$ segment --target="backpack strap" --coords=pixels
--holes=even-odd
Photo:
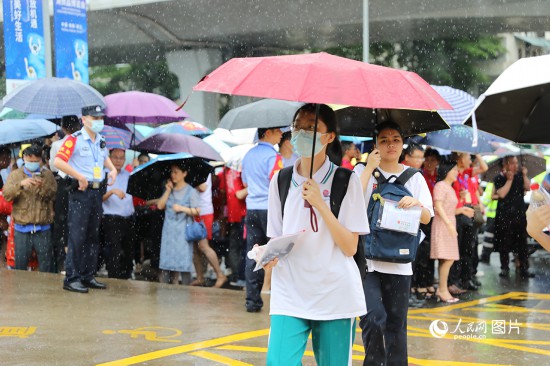
[[[347,192],[352,171],[346,168],[338,167],[335,172],[331,187],[330,199],[330,203],[331,211],[337,219],[338,217],[343,199]]]
[[[293,166],[282,168],[279,172],[277,179],[278,188],[279,192],[279,196],[281,204],[281,215],[284,216],[284,209],[286,200],[290,186],[293,172]]]
[[[418,169],[409,167],[398,177],[397,177],[395,182],[396,182],[404,186],[413,175],[414,177],[414,174],[422,172]]]

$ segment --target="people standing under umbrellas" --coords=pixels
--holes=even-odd
[[[479,174],[484,173],[489,168],[480,155],[476,155],[476,159],[479,163],[479,166],[472,167],[472,161],[469,153],[457,152],[452,154],[451,159],[456,162],[459,173],[457,179],[453,185],[459,202],[456,208],[467,207],[461,214],[457,215],[456,220],[458,236],[460,259],[453,264],[449,275],[450,291],[455,294],[460,294],[464,290],[471,290],[475,291],[479,289],[479,284],[474,276],[474,256],[473,251],[477,248],[476,244],[474,216],[474,206],[479,204],[477,185],[473,180]]]
[[[199,205],[200,215],[198,215],[205,225],[207,230],[207,237],[193,244],[193,261],[197,276],[196,280],[191,282],[191,286],[201,286],[205,284],[204,274],[205,268],[204,268],[202,255],[205,255],[207,261],[216,273],[217,279],[213,287],[220,288],[227,282],[227,278],[221,270],[217,254],[210,245],[213,237],[212,232],[214,217],[214,207],[212,201],[212,175],[209,175],[206,181],[197,187],[199,194]]]
[[[267,235],[268,195],[270,181],[275,173],[283,167],[281,157],[273,147],[280,142],[282,135],[281,128],[258,128],[259,143],[246,154],[242,162],[242,182],[247,189],[246,204],[247,210],[246,217],[247,251],[250,251],[255,244],[262,245],[267,243],[268,239]],[[246,257],[246,300],[245,307],[248,312],[259,312],[263,306],[261,295],[262,288],[264,281],[264,270],[254,271],[255,261]]]
[[[54,206],[54,221],[52,233],[52,238],[54,253],[54,268],[57,272],[64,271],[64,265],[68,243],[68,227],[67,223],[68,203],[68,189],[69,181],[66,174],[55,167],[54,162],[56,156],[59,150],[69,136],[78,131],[81,127],[79,118],[75,115],[71,115],[62,117],[61,128],[65,136],[61,139],[52,143],[50,151],[50,158],[49,165],[51,170],[54,174],[56,179],[58,189],[57,190]]]
[[[411,263],[393,263],[367,259],[367,267],[368,271],[363,283],[367,308],[367,314],[361,318],[360,323],[366,355],[364,365],[407,365],[407,317],[412,269]],[[392,176],[400,176],[408,167],[399,163],[400,156],[403,149],[403,137],[400,126],[390,121],[378,124],[376,131],[376,149],[369,154],[366,166],[359,164],[353,169],[360,177],[366,202],[370,201],[372,194],[378,183],[373,173],[376,167],[386,179]],[[401,208],[421,207],[420,223],[427,224],[433,215],[432,200],[426,181],[420,174],[414,174],[404,185],[413,196],[405,196],[400,201]]]
[[[463,207],[457,208],[458,200],[452,185],[456,181],[458,174],[458,170],[455,162],[446,162],[440,164],[438,168],[439,178],[434,188],[433,199],[434,203],[435,215],[432,222],[431,233],[431,241],[430,256],[432,260],[438,259],[439,281],[439,287],[436,294],[438,300],[447,303],[453,303],[460,300],[452,296],[448,289],[448,279],[449,271],[454,261],[459,259],[458,240],[458,235],[456,223],[456,215],[461,213],[468,208]]]
[[[127,279],[132,278],[133,264],[136,237],[135,234],[135,212],[132,195],[126,194],[130,173],[123,168],[125,163],[125,150],[116,148],[110,151],[110,158],[117,171],[117,179],[115,183],[107,188],[107,190],[103,196],[103,218],[101,223],[104,236],[105,252],[105,260],[109,278]]]
[[[514,156],[507,156],[503,158],[503,171],[494,180],[494,187],[498,200],[498,204],[496,212],[495,223],[494,244],[500,254],[501,270],[499,277],[509,277],[509,265],[510,261],[509,254],[512,251],[517,253],[519,265],[516,270],[521,278],[526,279],[534,277],[533,273],[529,272],[529,267],[526,226],[527,228],[525,205],[523,199],[524,193],[530,190],[530,181],[527,175],[527,168],[523,167],[519,172],[518,159]]]
[[[106,285],[96,280],[94,276],[96,271],[99,252],[99,230],[102,211],[102,196],[105,190],[105,184],[113,185],[116,180],[117,172],[108,155],[104,138],[100,134],[104,124],[104,109],[99,105],[82,107],[82,116],[83,128],[66,139],[56,156],[54,162],[56,168],[70,176],[70,187],[68,203],[68,223],[69,233],[67,259],[65,264],[66,272],[63,288],[71,292],[88,293],[88,288],[105,289]],[[109,170],[106,179],[103,174],[105,167]]]
[[[281,203],[282,178],[276,174],[270,185],[267,235],[274,237],[290,234],[306,229],[290,253],[278,262],[272,261],[267,265],[273,269],[273,282],[270,306],[271,323],[267,357],[267,365],[277,366],[300,365],[310,333],[317,365],[351,365],[353,338],[355,331],[355,318],[366,313],[364,296],[361,287],[361,275],[353,258],[357,250],[358,235],[368,232],[366,209],[362,201],[361,185],[357,175],[348,172],[348,183],[337,218],[333,212],[329,197],[335,179],[341,178],[337,165],[329,160],[327,150],[340,149],[335,113],[326,105],[320,105],[318,123],[315,131],[316,108],[315,104],[306,104],[298,110],[293,123],[292,141],[301,157],[292,168],[286,201]],[[312,209],[316,212],[318,231],[312,231],[310,217]],[[315,153],[311,151],[315,140]]]
[[[31,258],[32,250],[37,252],[40,272],[53,272],[53,250],[51,238],[51,225],[54,217],[53,204],[57,188],[54,176],[50,171],[41,167],[41,158],[42,148],[37,145],[32,145],[23,150],[24,166],[10,173],[3,190],[4,199],[13,203],[12,212],[12,217],[14,221],[15,259],[15,269],[22,270],[27,270],[27,264]]]
[[[162,231],[162,235],[160,251],[159,274],[159,282],[166,283],[178,284],[178,276],[181,276],[181,284],[186,285],[190,284],[191,280],[191,274],[193,267],[193,243],[188,242],[185,237],[186,224],[196,216],[200,214],[199,205],[199,198],[197,190],[185,182],[189,169],[184,162],[172,164],[170,168],[170,178],[166,184],[166,190],[158,201],[157,206],[159,210],[165,210],[165,217]]]

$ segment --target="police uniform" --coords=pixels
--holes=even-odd
[[[78,189],[79,185],[75,177],[71,177],[68,201],[68,251],[65,265],[66,275],[64,282],[64,289],[81,292],[70,285],[80,281],[77,287],[106,288],[103,284],[97,282],[94,277],[97,267],[99,248],[99,237],[100,219],[103,213],[102,204],[102,197],[105,191],[104,180],[104,163],[108,155],[105,139],[98,133],[93,142],[84,126],[81,130],[68,137],[59,150],[56,157],[66,162],[79,173],[86,177],[88,184],[88,188],[82,191]],[[99,116],[104,115],[103,110],[100,106],[83,107],[82,115]]]

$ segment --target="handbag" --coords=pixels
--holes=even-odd
[[[192,218],[190,218],[187,223],[185,233],[185,237],[186,241],[190,242],[194,242],[199,241],[207,237],[207,230],[205,225],[203,221],[196,221]]]
[[[473,206],[474,212],[474,216],[473,220],[476,225],[479,226],[483,225],[485,222],[481,209],[479,205],[475,205]]]

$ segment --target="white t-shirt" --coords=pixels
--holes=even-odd
[[[351,318],[366,314],[366,306],[360,274],[353,257],[347,257],[334,241],[320,214],[317,211],[318,233],[312,232],[310,224],[310,209],[304,207],[304,201],[301,195],[302,185],[307,179],[297,174],[297,167],[302,159],[295,162],[291,183],[285,205],[285,214],[282,220],[281,207],[277,182],[278,172],[270,182],[268,205],[268,215],[267,236],[272,237],[295,233],[303,229],[307,230],[300,240],[296,242],[293,250],[274,267],[272,274],[270,314],[290,316],[313,320],[329,320]],[[338,221],[352,232],[364,234],[369,232],[359,176],[351,174],[348,189],[341,206]],[[330,190],[336,167],[327,158],[321,168],[312,177],[320,186],[321,193],[324,198],[326,205],[330,207]]]
[[[199,203],[200,215],[202,216],[212,214],[214,213],[214,210],[212,200],[212,179],[210,174],[206,181],[207,189],[203,192],[199,192],[199,199],[200,199]]]
[[[60,148],[67,138],[67,136],[71,136],[70,135],[66,135],[63,139],[53,142],[51,146],[50,153],[49,167],[52,172],[57,172],[59,176],[63,177],[63,178],[67,176],[67,174],[63,172],[58,170],[54,165],[54,160]]]
[[[429,210],[432,217],[434,216],[432,198],[425,180],[422,174],[418,173],[412,176],[404,186],[411,192],[413,197],[419,200],[424,207]],[[367,267],[369,272],[377,271],[381,273],[403,275],[412,275],[412,263],[395,263],[372,260],[367,259]],[[364,195],[365,205],[367,208],[374,188],[377,183],[375,178],[371,176]],[[378,169],[384,176],[386,178],[392,175],[398,176],[409,167],[402,164],[399,164],[402,169],[401,173],[390,173],[383,170],[379,167]],[[359,177],[365,168],[364,164],[357,164],[354,169],[354,170]]]

